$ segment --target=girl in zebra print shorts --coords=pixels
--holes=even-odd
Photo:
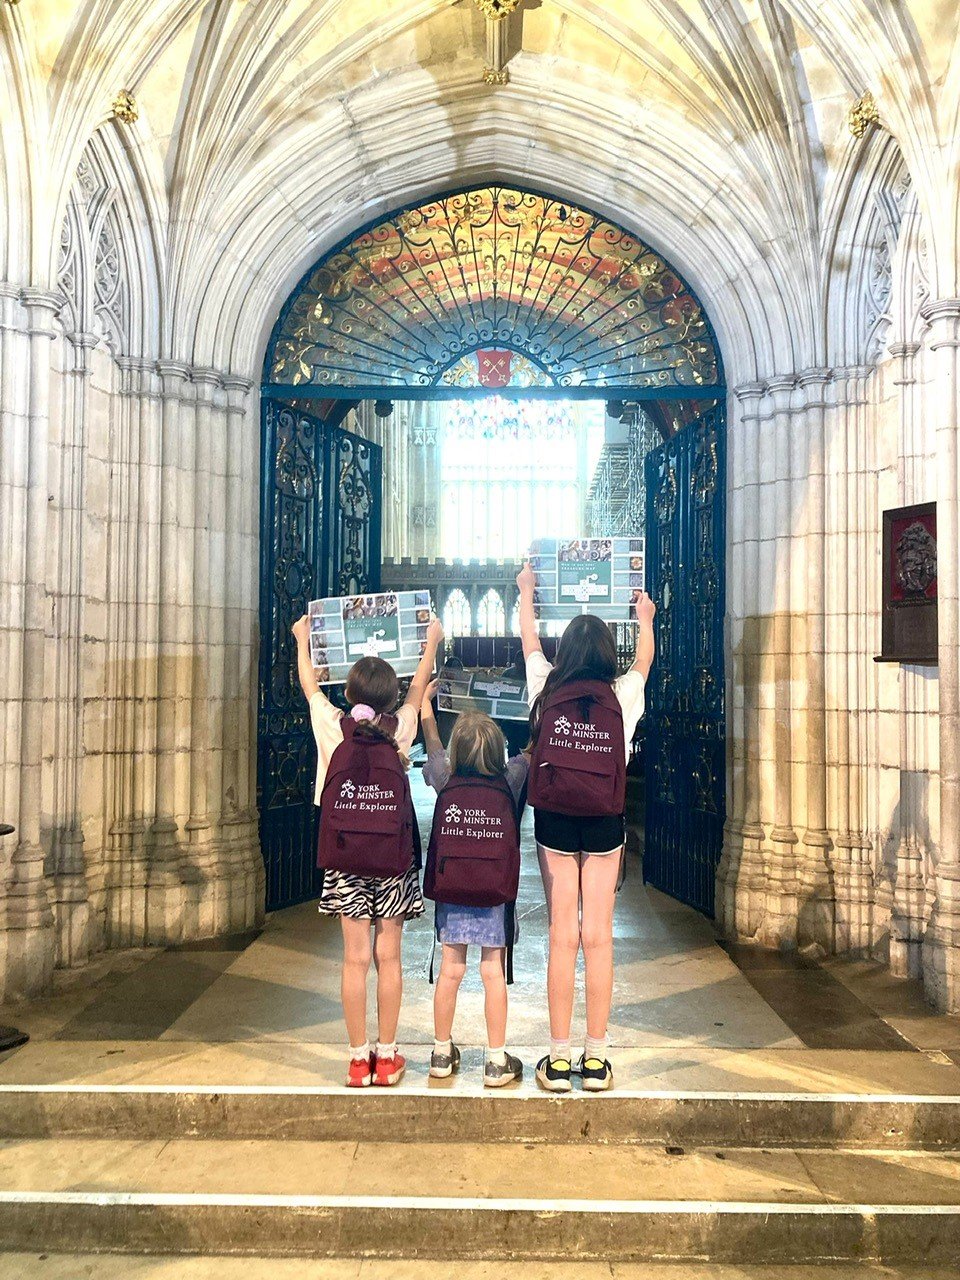
[[[326,869],[319,909],[323,914],[340,916],[343,945],[341,995],[350,1047],[346,1084],[354,1087],[395,1085],[405,1072],[405,1059],[397,1050],[396,1037],[402,994],[401,940],[404,921],[422,915],[424,908],[415,861],[402,875],[384,877],[358,875]],[[365,735],[375,734],[394,744],[405,764],[418,730],[420,705],[435,664],[436,653],[444,632],[436,618],[430,624],[423,654],[404,703],[394,712],[399,695],[398,677],[388,663],[377,657],[361,658],[350,671],[345,689],[355,727],[362,724]],[[318,772],[314,801],[319,805],[333,754],[344,740],[343,713],[332,705],[319,687],[309,654],[309,620],[306,614],[292,627],[297,646],[299,682],[308,701],[318,752]],[[366,980],[372,958],[377,964],[378,1037],[372,1050],[366,1031]]]

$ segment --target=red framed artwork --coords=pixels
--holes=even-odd
[[[883,513],[882,652],[877,661],[895,661],[920,665],[935,665],[937,661],[937,531],[935,502],[888,510]]]

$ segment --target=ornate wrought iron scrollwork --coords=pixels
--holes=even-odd
[[[653,452],[647,462],[647,487],[653,498],[647,510],[648,584],[658,602],[657,625],[658,650],[647,714],[647,788],[645,874],[653,884],[707,912],[712,912],[714,878],[722,844],[724,794],[723,579],[724,458],[720,407],[681,427],[676,436]]]
[[[488,186],[458,192],[393,214],[326,256],[301,282],[275,332],[267,361],[271,382],[287,385],[354,386],[429,386],[469,376],[469,357],[488,350],[514,354],[527,368],[541,371],[547,384],[655,389],[715,385],[721,381],[716,346],[701,306],[681,277],[646,244],[598,215],[556,199],[509,187]]]
[[[313,844],[313,798],[316,758],[308,711],[298,684],[291,626],[311,598],[374,589],[378,586],[379,542],[370,533],[379,529],[379,447],[288,407],[265,400],[262,480],[261,617],[260,705],[258,720],[258,800],[261,816],[261,842],[266,870],[267,906],[271,909],[317,895],[322,876],[316,871]]]

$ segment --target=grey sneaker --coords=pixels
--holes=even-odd
[[[450,1054],[442,1054],[435,1051],[431,1052],[429,1075],[435,1078],[446,1078],[458,1072],[460,1066],[461,1054],[457,1046],[452,1044]]]
[[[518,1058],[508,1053],[505,1056],[505,1063],[501,1065],[488,1060],[485,1064],[483,1082],[485,1087],[500,1087],[523,1078],[523,1064]]]

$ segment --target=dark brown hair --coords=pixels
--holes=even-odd
[[[583,614],[571,620],[560,639],[555,662],[542,691],[533,704],[530,716],[531,742],[536,743],[539,732],[543,708],[548,698],[559,686],[573,681],[594,680],[612,685],[617,675],[617,649],[612,632],[602,620],[593,615]]]
[[[399,698],[399,681],[391,665],[379,657],[368,656],[357,660],[348,674],[345,690],[346,701],[352,706],[368,705],[379,717],[393,712]],[[366,737],[380,737],[396,746],[394,734],[374,721],[367,720],[358,722],[356,732]]]

